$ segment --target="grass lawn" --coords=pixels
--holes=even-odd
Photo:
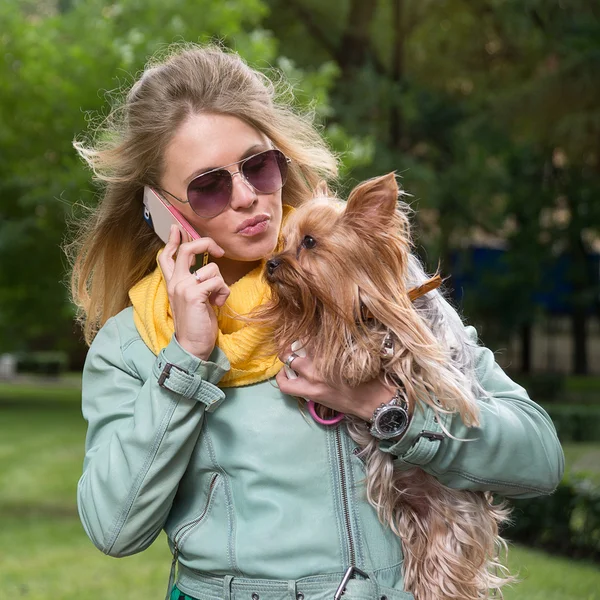
[[[573,561],[563,558],[549,556],[545,553],[519,547],[512,547],[509,551],[509,564],[511,571],[519,575],[521,582],[505,592],[505,600],[600,600],[600,570],[597,565]]]
[[[582,442],[584,443],[574,443],[564,444],[565,462],[566,460],[567,470],[592,481],[596,486],[600,487],[600,443]]]
[[[144,554],[122,559],[114,559],[103,555],[91,544],[80,525],[75,506],[75,492],[83,457],[85,424],[80,414],[77,385],[48,384],[41,388],[30,385],[0,386],[0,597],[33,600],[113,600],[120,597],[129,600],[163,600],[171,564],[164,534]],[[509,553],[511,569],[521,575],[522,583],[505,593],[506,600],[600,600],[600,570],[598,566],[548,556],[538,552],[514,546]],[[570,467],[600,475],[599,447],[592,444],[571,444],[565,449]]]
[[[0,549],[11,549],[1,558],[0,575],[1,598],[25,598],[31,600],[115,600],[119,598],[130,600],[163,600],[166,590],[170,566],[170,555],[163,535],[145,552],[128,558],[116,559],[103,555],[91,543],[83,531],[77,517],[51,514],[47,512],[33,515],[15,515],[0,529]]]

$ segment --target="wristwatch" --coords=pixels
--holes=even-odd
[[[409,425],[410,419],[407,402],[401,388],[398,388],[392,399],[387,403],[381,404],[374,412],[370,422],[370,434],[377,439],[386,440],[402,436],[406,431]]]

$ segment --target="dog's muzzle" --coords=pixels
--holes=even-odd
[[[267,275],[272,276],[277,268],[282,262],[282,260],[277,258],[274,258],[267,261],[266,265]]]

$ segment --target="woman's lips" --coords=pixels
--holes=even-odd
[[[241,235],[246,236],[252,236],[257,235],[264,232],[268,227],[270,222],[270,218],[266,216],[260,216],[243,222],[237,232]]]

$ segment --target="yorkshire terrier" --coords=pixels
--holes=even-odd
[[[456,413],[468,427],[479,424],[478,399],[487,395],[475,377],[473,346],[460,318],[436,288],[439,277],[430,280],[412,251],[409,216],[411,208],[399,199],[399,191],[394,173],[358,184],[345,203],[331,195],[325,186],[319,187],[314,198],[301,206],[288,218],[283,229],[280,251],[266,264],[266,278],[271,289],[271,301],[258,317],[272,327],[279,355],[285,354],[295,340],[302,340],[324,380],[353,386],[377,378],[402,393],[414,411],[423,410],[425,404],[435,411],[438,418]],[[366,492],[381,521],[389,525],[403,545],[405,587],[419,600],[477,600],[502,596],[500,587],[513,580],[499,558],[506,545],[499,534],[499,525],[509,517],[506,506],[494,504],[490,493],[450,489],[418,467],[403,471],[394,467],[392,456],[379,450],[379,440],[372,437],[364,421],[348,415],[345,421],[350,436],[359,444],[366,471]]]

